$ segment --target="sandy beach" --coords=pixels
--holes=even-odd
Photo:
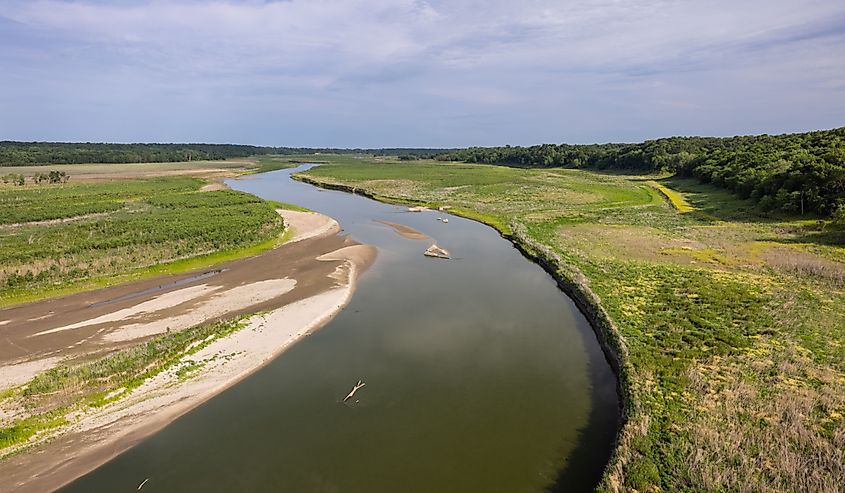
[[[24,446],[10,447],[0,452],[5,458],[0,461],[0,491],[35,492],[53,490],[96,468],[251,373],[330,320],[347,304],[354,290],[356,277],[374,261],[376,249],[336,235],[340,228],[335,220],[316,213],[278,210],[293,233],[287,243],[261,255],[224,264],[206,272],[169,276],[7,309],[0,312],[0,390],[23,384],[40,372],[59,364],[86,361],[138,343],[169,331],[180,330],[210,321],[248,315],[243,328],[210,344],[153,377],[118,400],[99,408],[76,413],[67,426],[35,437]],[[0,404],[0,423],[8,423],[23,416],[25,412],[6,402]],[[178,371],[188,367],[199,368],[186,379]]]

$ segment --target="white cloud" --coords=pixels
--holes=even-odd
[[[726,121],[722,133],[751,130],[767,122],[766,105],[782,105],[781,114],[800,111],[795,91],[810,86],[822,91],[838,110],[843,108],[845,3],[816,0],[750,0],[739,2],[725,0],[435,1],[408,0],[178,1],[115,2],[99,1],[14,0],[5,2],[0,14],[28,36],[0,36],[0,69],[14,69],[17,76],[0,77],[0,90],[15,91],[21,75],[32,78],[31,100],[20,101],[47,115],[50,109],[37,107],[38,90],[56,92],[55,86],[39,83],[38,78],[60,77],[67,82],[62,95],[82,101],[121,102],[128,109],[135,94],[156,106],[181,105],[188,111],[191,101],[236,104],[260,112],[301,107],[330,117],[400,110],[431,118],[485,113],[500,126],[494,142],[531,138],[523,128],[509,128],[507,122],[517,110],[536,112],[535,139],[601,140],[616,133],[621,140],[665,133],[673,122],[681,132],[718,132],[717,126],[697,126],[692,114],[706,111],[712,99],[742,105],[749,84],[764,84],[773,101],[745,105],[757,117],[739,126]],[[592,111],[617,107],[642,116],[617,119],[632,128],[607,125],[606,130],[554,120],[563,111],[572,119],[593,120]],[[438,144],[441,137],[433,133],[422,144]],[[661,110],[662,121],[645,112]],[[790,122],[776,121],[770,127],[787,127]],[[793,121],[813,121],[807,115]],[[702,120],[717,122],[715,115]]]

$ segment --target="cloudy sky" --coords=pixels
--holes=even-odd
[[[1,0],[0,5],[0,140],[219,142],[298,146],[450,146],[631,141],[670,135],[722,135],[788,132],[845,126],[845,0],[429,0],[226,0],[208,1],[186,0]]]

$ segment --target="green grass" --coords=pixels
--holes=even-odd
[[[68,420],[60,413],[53,412],[30,417],[16,421],[11,426],[0,428],[0,456],[2,456],[3,449],[26,442],[38,433],[51,430],[62,426],[68,424]]]
[[[827,224],[813,218],[772,216],[724,191],[686,179],[605,174],[563,169],[524,169],[427,161],[404,163],[394,159],[320,155],[328,164],[304,173],[310,181],[356,187],[381,200],[453,207],[454,212],[490,224],[520,242],[543,245],[564,276],[584,275],[587,288],[597,295],[627,348],[626,375],[629,419],[600,489],[652,491],[836,491],[845,480],[845,342],[845,249]]]
[[[272,200],[268,200],[269,203],[273,205],[277,209],[288,210],[300,212],[313,212],[309,209],[293,204]]]
[[[177,178],[157,179],[138,181],[118,181],[105,183],[30,185],[23,187],[0,186],[0,224],[8,224],[68,218],[96,213],[111,212],[121,209],[130,201],[152,196],[157,194],[177,192],[199,188],[201,181],[191,178],[179,177]]]
[[[280,156],[268,155],[266,156],[259,156],[255,158],[257,163],[257,168],[253,168],[255,173],[261,173],[291,168],[298,166],[298,162],[286,156]]]
[[[0,189],[0,216],[8,224],[0,228],[0,307],[167,273],[181,272],[256,253],[276,245],[283,226],[273,204],[249,194],[228,190],[200,192],[202,181],[184,177],[151,179],[22,189]],[[68,218],[67,210],[83,214],[62,222],[11,224],[16,222]],[[90,217],[92,210],[101,213]]]

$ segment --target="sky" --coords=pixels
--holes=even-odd
[[[207,1],[185,0],[1,0],[0,5],[0,140],[123,142],[205,142],[318,147],[454,147],[509,144],[627,142],[677,135],[773,134],[845,126],[845,0],[430,0],[373,0]]]

